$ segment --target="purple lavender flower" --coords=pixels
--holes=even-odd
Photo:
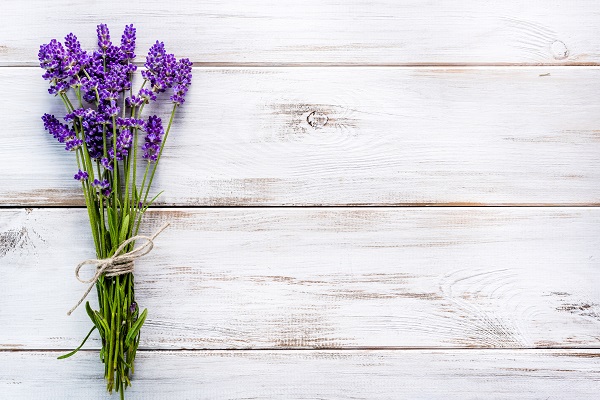
[[[179,60],[174,70],[174,83],[173,90],[174,94],[170,98],[173,102],[179,105],[183,104],[185,100],[184,98],[192,79],[192,63],[186,58]]]
[[[121,92],[125,90],[129,90],[131,87],[131,82],[129,78],[130,73],[134,73],[137,67],[133,64],[125,65],[116,62],[109,64],[110,68],[105,72],[103,76],[102,89],[115,93]]]
[[[59,140],[59,142],[64,142],[60,140],[64,135],[64,130],[68,129],[65,125],[61,124],[55,116],[46,113],[42,116],[42,120],[44,124],[44,128],[49,131],[49,133],[53,135],[53,137]]]
[[[63,93],[67,91],[69,87],[69,84],[65,81],[59,81],[54,85],[50,85],[50,86],[48,90],[49,94],[56,95],[60,93]]]
[[[132,144],[133,136],[129,129],[122,129],[118,131],[116,142],[116,158],[120,161],[129,154],[129,150]],[[108,151],[108,153],[111,159],[115,159],[115,148],[111,147]]]
[[[167,54],[163,42],[157,41],[150,49],[144,65],[147,70],[142,72],[142,76],[150,82],[153,91],[159,93],[163,92],[167,89],[172,87],[174,78],[176,64],[177,62],[173,54]]]
[[[117,106],[112,106],[114,107],[109,107],[106,109],[106,113],[111,117],[117,117],[119,114],[121,109]]]
[[[170,98],[172,102],[177,104],[178,105],[182,105],[185,101],[185,95],[187,92],[187,87],[182,85],[176,85],[172,88],[174,93]]]
[[[56,117],[48,114],[44,114],[42,120],[44,124],[44,128],[56,139],[61,143],[65,143],[65,149],[70,151],[75,150],[83,144],[82,140],[77,138],[76,133],[70,129],[67,125],[60,123]]]
[[[140,129],[145,130],[145,121],[141,119],[132,119],[134,118],[130,119],[130,127]]]
[[[101,49],[104,54],[108,48],[112,46],[112,42],[110,40],[110,35],[109,30],[106,24],[101,24],[97,26],[98,45],[99,49]]]
[[[116,117],[118,116],[120,112],[120,108],[116,104],[116,100],[112,99],[113,100],[108,101],[108,105],[106,101],[98,106],[98,113],[102,115],[105,119],[107,121],[111,121],[112,117]]]
[[[91,158],[97,160],[101,158],[103,154],[103,150],[104,146],[103,141],[103,129],[105,122],[103,116],[93,109],[85,109],[85,111],[80,118],[80,123],[85,133],[84,136],[88,152]]]
[[[151,46],[147,55],[145,64],[144,65],[147,69],[146,73],[153,74],[157,73],[163,68],[164,60],[166,53],[165,47],[163,42],[156,41],[156,43]]]
[[[84,51],[77,37],[72,33],[67,35],[63,43],[53,40],[41,46],[38,55],[45,79],[50,81],[49,93],[57,95],[74,87],[91,106],[83,106],[66,114],[63,123],[49,113],[42,117],[45,129],[68,150],[75,150],[84,145],[89,157],[102,165],[107,174],[114,173],[115,160],[120,162],[130,155],[135,130],[140,129],[146,131],[142,157],[149,162],[157,162],[165,133],[160,117],[152,116],[146,120],[120,117],[122,111],[129,115],[130,108],[136,108],[157,100],[157,94],[172,88],[171,100],[178,105],[183,104],[192,78],[192,63],[187,59],[176,60],[175,55],[166,52],[164,43],[157,41],[150,48],[144,64],[143,76],[151,85],[141,90],[136,95],[130,94],[122,105],[123,94],[131,90],[131,77],[138,67],[130,62],[135,58],[136,30],[132,24],[126,25],[118,45],[113,44],[107,24],[99,24],[97,28],[98,50],[91,52]],[[101,194],[110,193],[110,186],[107,180],[96,180],[93,184]],[[81,169],[74,177],[79,180],[89,179],[87,173]]]
[[[129,118],[125,118],[119,117],[117,118],[116,119],[116,125],[118,128],[129,127],[131,124],[131,119]]]
[[[83,144],[83,140],[79,139],[74,136],[71,136],[66,139],[65,144],[65,150],[72,151],[74,151],[78,149]]]
[[[69,113],[66,114],[63,119],[67,122],[73,122],[75,119],[82,120],[85,116],[89,115],[94,112],[94,110],[87,108],[82,108],[84,107],[73,110],[73,112]]]
[[[113,171],[114,166],[112,160],[106,157],[102,157],[100,160],[101,164],[105,169],[109,171]]]
[[[117,141],[117,147],[119,154],[118,155],[118,159],[121,159],[129,154],[128,151],[132,144],[133,136],[129,128],[121,129],[118,136]]]
[[[124,32],[121,39],[121,50],[127,59],[130,60],[134,59],[136,56],[134,53],[135,49],[136,31],[132,24],[125,26]]]
[[[80,78],[81,84],[81,91],[83,94],[83,98],[87,103],[93,103],[97,101],[97,92],[99,84],[99,80],[93,76],[89,78],[85,77]],[[92,70],[90,67],[90,71]]]
[[[117,127],[122,128],[127,128],[134,127],[140,128],[144,126],[144,122],[142,119],[128,118],[117,118],[116,121]]]
[[[156,101],[157,98],[155,93],[151,90],[147,89],[141,89],[139,93],[140,98],[147,104],[151,101]]]
[[[89,177],[87,172],[80,169],[74,176],[74,179],[81,181],[87,180],[88,178]]]
[[[133,95],[135,96],[128,96],[126,99],[126,104],[130,107],[138,107],[145,103],[144,102],[144,101],[141,97],[137,96]]]
[[[71,77],[75,75],[79,72],[80,68],[76,59],[66,51],[62,44],[54,39],[49,43],[41,46],[38,55],[40,63],[40,67],[46,71],[41,77],[52,82],[48,91],[51,94],[57,94],[61,92],[65,92],[69,89],[69,84],[63,80]]]
[[[150,162],[156,162],[158,157],[162,141],[162,136],[164,132],[161,119],[155,115],[149,117],[146,126],[146,133],[145,142],[141,149],[145,152],[142,157]]]
[[[52,39],[48,44],[41,45],[38,55],[40,63],[40,67],[46,71],[42,77],[47,80],[58,79],[62,78],[63,76],[62,64],[66,54],[64,48],[60,42],[56,41],[56,39]]]
[[[97,188],[100,189],[106,189],[110,187],[110,184],[108,180],[102,180],[94,179],[92,186]]]
[[[89,62],[89,57],[87,53],[82,49],[80,43],[77,38],[73,33],[71,33],[65,37],[65,46],[70,56],[74,59],[77,64],[79,69],[86,66]]]

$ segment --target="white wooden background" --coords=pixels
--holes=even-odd
[[[73,31],[91,48],[97,23],[107,22],[116,38],[126,22],[138,26],[138,55],[158,38],[179,56],[189,56],[195,64],[193,86],[174,126],[155,186],[166,192],[146,220],[146,233],[168,220],[172,223],[151,255],[137,263],[137,298],[149,310],[130,399],[489,399],[596,399],[600,390],[600,140],[600,5],[596,0],[501,1],[265,1],[84,1],[3,1],[0,16],[0,79],[3,129],[0,156],[0,399],[105,399],[97,336],[73,359],[58,361],[56,356],[76,346],[91,326],[83,309],[68,318],[65,314],[84,289],[73,277],[73,266],[94,254],[81,194],[73,179],[75,163],[43,129],[39,118],[45,111],[62,112],[60,103],[47,94],[36,60],[39,44]]]

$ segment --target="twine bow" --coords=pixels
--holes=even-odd
[[[78,280],[83,283],[90,283],[90,285],[76,305],[66,314],[69,315],[82,303],[93,288],[99,278],[104,274],[105,276],[112,277],[134,272],[134,263],[136,259],[147,254],[153,249],[154,243],[154,239],[170,225],[166,223],[151,236],[139,235],[130,238],[126,240],[119,246],[111,257],[103,259],[87,259],[78,264],[75,270],[75,275]],[[87,280],[82,279],[79,275],[80,269],[84,266],[90,264],[96,266],[96,271],[93,277]],[[128,245],[137,240],[145,240],[146,242],[128,252],[121,254]]]

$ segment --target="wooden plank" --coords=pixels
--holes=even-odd
[[[600,353],[587,350],[574,351],[480,350],[452,351],[389,351],[217,351],[139,352],[136,361],[136,372],[132,388],[126,391],[127,398],[138,399],[273,399],[440,399],[597,399],[600,376]],[[69,360],[56,360],[56,352],[0,352],[0,389],[6,398],[70,399],[76,392],[79,399],[107,399],[101,374],[103,370],[95,352],[81,353]]]
[[[416,0],[366,2],[361,0],[253,1],[180,1],[167,4],[159,0],[147,0],[141,8],[138,3],[108,0],[90,5],[84,2],[32,0],[26,3],[10,2],[3,3],[0,27],[0,65],[34,65],[37,61],[37,52],[40,44],[74,31],[89,49],[95,45],[95,25],[101,22],[109,22],[116,40],[120,38],[122,26],[134,22],[138,28],[138,54],[142,55],[156,39],[164,40],[170,49],[197,62],[213,64],[351,64],[405,65],[424,64],[586,64],[599,62],[600,11],[595,0],[572,1],[554,0],[541,3],[510,0],[492,3],[475,0],[425,2]]]
[[[155,187],[165,190],[161,205],[402,205],[425,204],[450,205],[576,205],[600,203],[600,99],[599,95],[600,68],[525,67],[511,68],[354,68],[195,68],[195,82],[173,128]],[[0,205],[83,205],[82,194],[72,177],[76,169],[74,158],[44,132],[39,117],[46,112],[61,113],[62,102],[45,94],[45,85],[35,68],[1,68],[0,85],[18,88],[4,112],[7,130],[0,152]],[[153,109],[165,116],[167,103]]]
[[[496,347],[519,348],[544,347],[598,347],[600,256],[600,208],[320,208],[252,209],[226,208],[157,210],[147,216],[147,233],[169,220],[172,226],[160,236],[153,254],[137,262],[136,289],[139,304],[150,309],[141,344],[144,348],[179,349],[272,348],[425,347]],[[66,313],[86,288],[72,276],[76,263],[93,256],[85,210],[61,209],[0,210],[0,268],[2,272],[0,325],[11,327],[0,332],[0,346],[6,349],[65,349],[77,346],[91,326],[84,309],[67,318]],[[95,335],[89,346],[98,348],[98,340]]]

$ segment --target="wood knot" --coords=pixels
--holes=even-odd
[[[307,117],[307,121],[309,125],[316,129],[320,129],[321,128],[327,123],[328,119],[327,115],[324,114],[318,111],[312,111]]]
[[[569,51],[565,43],[559,40],[555,40],[551,45],[551,51],[554,58],[554,59],[558,60],[562,60],[566,59],[569,55]]]

